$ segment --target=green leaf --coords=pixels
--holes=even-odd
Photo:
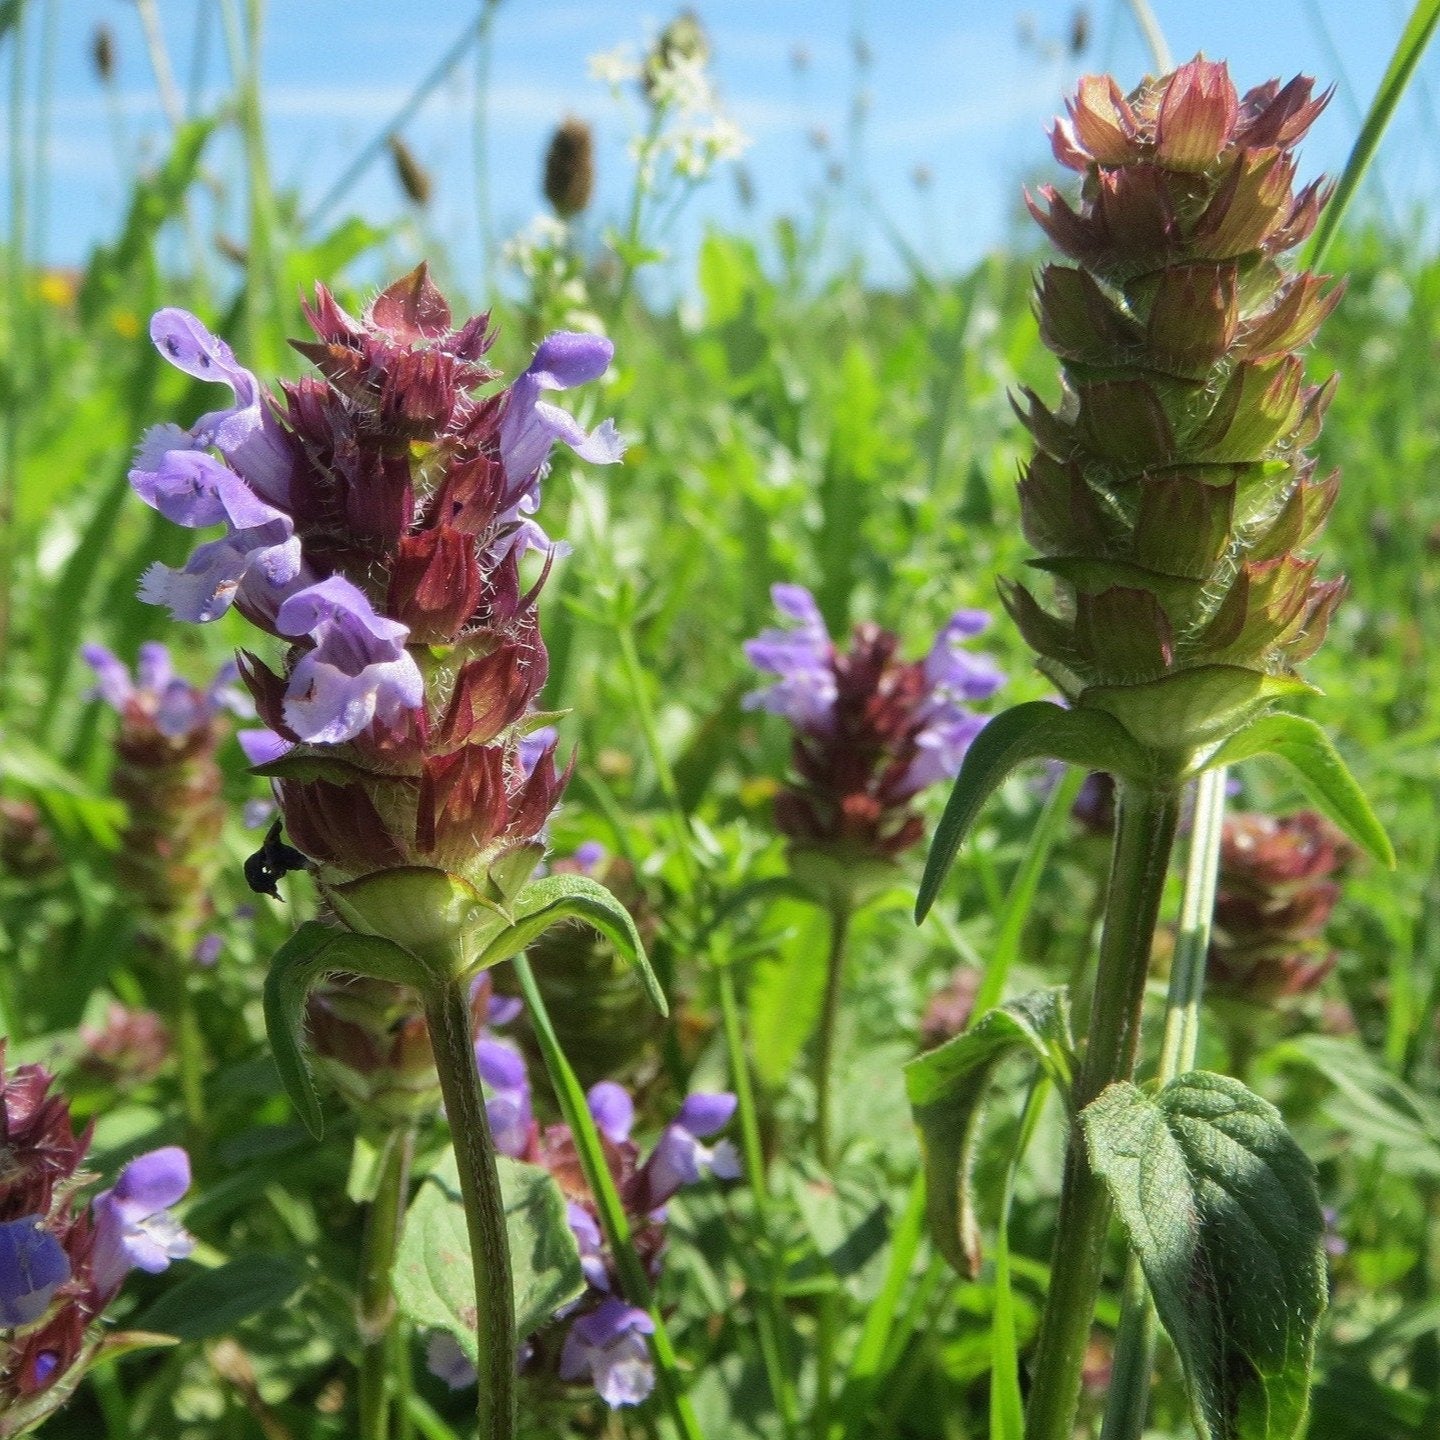
[[[314,921],[302,925],[273,957],[264,988],[264,1013],[269,1041],[283,1086],[310,1133],[320,1139],[325,1125],[316,1088],[302,1052],[304,1006],[310,989],[329,973],[346,972],[413,985],[423,984],[425,978],[417,963],[404,951],[387,941],[340,930]]]
[[[1392,870],[1397,862],[1393,848],[1360,786],[1320,726],[1310,719],[1286,713],[1274,713],[1260,718],[1224,742],[1207,761],[1207,767],[1232,764],[1260,755],[1274,755],[1290,767],[1307,798],[1369,855]]]
[[[513,906],[511,925],[488,943],[478,958],[478,968],[488,968],[517,954],[552,926],[569,919],[582,920],[610,940],[622,957],[639,967],[648,994],[662,1015],[668,1015],[668,1003],[646,956],[644,946],[630,913],[608,888],[585,876],[559,874],[545,877],[522,889]]]
[[[421,1186],[407,1213],[392,1282],[399,1307],[415,1324],[442,1329],[453,1335],[473,1364],[477,1358],[476,1315],[471,1253],[455,1158],[452,1150]],[[576,1240],[567,1223],[564,1198],[552,1176],[542,1168],[501,1156],[497,1158],[505,1206],[518,1334],[522,1340],[582,1293],[585,1284]]]
[[[1323,1225],[1312,1164],[1287,1131],[1278,1110],[1232,1078],[1200,1071],[1176,1078],[1153,1098],[1125,1081],[1107,1088],[1081,1115],[1092,1165],[1105,1181],[1146,1275],[1159,1315],[1179,1354],[1201,1440],[1289,1440],[1300,1433],[1306,1413],[1317,1323],[1326,1303]]]
[[[970,1175],[983,1105],[994,1071],[1009,1056],[1029,1051],[1063,1091],[1068,1091],[1072,1050],[1066,990],[1057,988],[1029,994],[986,1013],[971,1029],[905,1065],[906,1088],[923,1149],[929,1229],[937,1249],[962,1275],[973,1277],[980,1267],[980,1240],[970,1189]]]
[[[1038,700],[1014,707],[990,719],[968,750],[930,848],[916,906],[917,923],[928,913],[962,842],[985,801],[1017,766],[1030,759],[1047,758],[1136,778],[1150,774],[1151,760],[1114,717],[1098,711],[1065,708]]]
[[[214,1269],[197,1271],[166,1291],[135,1320],[133,1328],[194,1341],[225,1334],[250,1317],[283,1305],[301,1288],[307,1273],[299,1263],[274,1255],[255,1254],[238,1257]]]

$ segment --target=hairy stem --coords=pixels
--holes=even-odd
[[[488,1123],[472,1044],[465,982],[454,978],[435,982],[424,996],[426,1016],[455,1152],[471,1250],[475,1284],[478,1361],[477,1423],[479,1440],[513,1440],[516,1422],[517,1337],[507,1229],[494,1145]]]
[[[829,908],[829,939],[826,963],[826,978],[816,1057],[815,1082],[817,1097],[816,1143],[817,1155],[822,1165],[828,1168],[833,1163],[832,1082],[836,1033],[838,1026],[847,942],[852,911],[845,901],[836,899]]]
[[[1218,877],[1225,797],[1225,767],[1206,772],[1197,783],[1196,805],[1179,926],[1168,991],[1165,1024],[1157,1080],[1161,1086],[1194,1067],[1199,1032],[1199,1015]],[[1127,1260],[1120,1327],[1117,1333],[1113,1370],[1102,1430],[1102,1440],[1139,1440],[1144,1428],[1156,1340],[1156,1317],[1140,1265],[1133,1251]]]
[[[390,1440],[393,1391],[392,1360],[395,1355],[395,1306],[391,1282],[408,1197],[410,1173],[415,1145],[415,1128],[407,1123],[392,1130],[386,1137],[379,1161],[376,1191],[367,1211],[361,1243],[357,1319],[362,1345],[359,1375],[359,1440]]]
[[[1178,816],[1179,798],[1175,790],[1152,790],[1122,783],[1086,1054],[1072,1095],[1075,1116],[1111,1084],[1131,1077],[1138,1050],[1143,995],[1154,931]],[[1080,1391],[1083,1361],[1101,1275],[1111,1203],[1103,1182],[1090,1167],[1080,1126],[1073,1124],[1068,1145],[1049,1289],[1034,1364],[1035,1381],[1026,1415],[1026,1440],[1071,1440]]]

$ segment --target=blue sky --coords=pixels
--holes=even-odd
[[[1090,0],[1090,45],[1078,60],[1068,52],[1074,0],[981,4],[859,0],[716,0],[698,7],[711,34],[720,91],[752,143],[745,161],[755,192],[755,210],[744,215],[732,176],[723,172],[695,197],[669,240],[677,256],[672,282],[682,287],[696,238],[711,219],[755,232],[780,213],[811,213],[829,160],[849,160],[849,117],[858,88],[869,100],[859,154],[865,205],[837,204],[836,241],[858,245],[877,278],[899,275],[894,232],[942,271],[970,263],[1014,232],[1020,184],[1048,164],[1044,127],[1081,70],[1110,69],[1128,86],[1147,69],[1148,54],[1123,0]],[[474,16],[470,6],[291,0],[269,6],[264,67],[269,141],[274,177],[312,206]],[[548,130],[566,112],[592,120],[600,137],[598,221],[618,218],[630,189],[625,143],[637,119],[587,75],[586,58],[628,40],[640,48],[674,11],[607,0],[502,0],[496,17],[489,106],[492,228],[503,239],[539,212],[538,176]],[[39,251],[52,263],[75,264],[118,227],[129,185],[113,142],[112,116],[118,114],[131,153],[158,154],[166,135],[134,5],[114,0],[54,0],[54,92],[47,154],[53,185]],[[1227,58],[1241,86],[1303,70],[1341,88],[1308,144],[1303,169],[1338,172],[1406,16],[1399,0],[1155,0],[1155,9],[1176,56]],[[467,61],[408,126],[406,139],[437,182],[432,207],[397,243],[398,258],[441,247],[462,274],[479,267],[471,113],[474,69]],[[1379,187],[1368,196],[1401,223],[1440,194],[1440,56],[1431,55],[1384,145]],[[196,16],[214,0],[160,0],[159,11],[182,90],[188,85],[196,48]],[[381,160],[340,207],[384,221],[405,209],[388,161]],[[115,32],[119,64],[113,107],[88,62],[91,35],[102,20]],[[224,86],[222,37],[212,17],[203,73],[213,91]],[[858,74],[851,35],[862,34],[873,59]],[[31,0],[36,55],[45,5]],[[812,137],[823,130],[830,149],[818,153]],[[932,177],[924,189],[913,181],[918,166]],[[217,149],[213,169],[226,174],[226,155]]]

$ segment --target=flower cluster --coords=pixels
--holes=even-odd
[[[1125,96],[1108,77],[1086,77],[1052,137],[1056,158],[1084,176],[1078,209],[1047,185],[1030,208],[1050,238],[1075,264],[1044,267],[1037,297],[1043,339],[1061,361],[1065,390],[1057,408],[1026,390],[1020,412],[1038,447],[1019,484],[1023,526],[1054,592],[1050,609],[1019,583],[1004,588],[1005,604],[1049,675],[1072,702],[1109,711],[1152,750],[1186,752],[1221,737],[1297,682],[1293,668],[1319,645],[1343,584],[1316,579],[1316,561],[1302,557],[1335,499],[1337,478],[1317,482],[1304,451],[1315,439],[1333,386],[1307,386],[1298,353],[1339,299],[1317,275],[1284,271],[1279,259],[1311,233],[1327,193],[1318,182],[1294,190],[1295,147],[1325,104],[1305,77],[1237,94],[1224,65],[1197,59]]]
[[[487,1091],[487,1117],[499,1152],[543,1167],[553,1175],[567,1201],[567,1218],[578,1245],[588,1289],[562,1317],[568,1326],[557,1362],[561,1380],[590,1382],[611,1407],[638,1403],[648,1395],[655,1379],[646,1337],[653,1327],[648,1315],[622,1298],[617,1270],[604,1240],[595,1199],[584,1177],[570,1130],[563,1123],[542,1127],[533,1114],[527,1065],[519,1050],[489,1033],[476,1042],[476,1061]],[[739,1155],[729,1140],[705,1143],[729,1123],[737,1104],[730,1093],[690,1094],[644,1159],[632,1138],[636,1106],[624,1086],[605,1080],[590,1087],[586,1097],[631,1228],[633,1242],[654,1281],[658,1276],[665,1247],[666,1205],[679,1190],[709,1174],[728,1180],[740,1175]],[[454,1385],[474,1380],[443,1342],[432,1366]]]
[[[622,445],[609,421],[589,432],[543,397],[601,376],[613,347],[594,334],[552,334],[509,389],[481,397],[472,392],[496,378],[484,358],[492,339],[485,315],[457,327],[423,265],[380,294],[357,321],[321,286],[307,316],[316,339],[295,344],[320,372],[269,395],[223,343],[182,310],[161,310],[150,328],[161,354],[186,374],[228,385],[235,402],[188,427],[159,425],[144,438],[129,479],[141,498],[179,525],[223,528],[178,570],[156,564],[142,582],[142,595],[182,619],[208,622],[232,607],[287,646],[282,674],[245,651],[240,666],[268,729],[247,739],[251,760],[270,763],[291,839],[321,867],[321,884],[403,864],[429,865],[479,880],[497,856],[537,836],[564,786],[549,746],[521,746],[526,720],[548,671],[534,607],[539,586],[522,584],[521,561],[528,550],[554,551],[533,518],[552,445],[558,440],[595,464],[617,461]]]
[[[963,648],[990,623],[982,610],[958,610],[945,625],[922,661],[898,659],[899,638],[871,623],[856,626],[848,653],[832,643],[814,597],[800,585],[781,585],[772,587],[773,601],[790,626],[766,631],[743,647],[750,662],[775,680],[745,697],[744,706],[784,715],[796,729],[792,760],[797,778],[777,799],[776,816],[780,829],[799,844],[871,859],[891,858],[919,840],[923,823],[910,804],[923,789],[957,773],[965,751],[986,722],[968,706],[995,693],[1005,678],[992,658]]]
[[[1321,936],[1341,893],[1337,878],[1354,855],[1350,846],[1328,821],[1312,811],[1282,817],[1243,812],[1229,815],[1224,822],[1213,936],[1207,960],[1207,986],[1215,993],[1264,1005],[1313,990],[1335,966],[1337,956],[1325,949]]]
[[[114,1185],[97,1196],[87,1212],[78,1193],[89,1178],[82,1169],[90,1139],[89,1129],[75,1135],[67,1101],[52,1090],[53,1078],[38,1065],[19,1066],[6,1075],[0,1046],[0,1135],[5,1161],[0,1178],[0,1434],[17,1437],[35,1427],[63,1401],[106,1343],[98,1321],[132,1267],[156,1272],[191,1252],[194,1242],[167,1211],[190,1187],[189,1162],[183,1150],[167,1147],[136,1158],[123,1168]]]
[[[151,641],[140,646],[134,676],[120,659],[100,645],[84,645],[81,655],[97,676],[93,696],[109,704],[120,716],[110,788],[126,805],[127,825],[115,862],[119,882],[143,904],[155,940],[188,959],[214,913],[211,893],[225,811],[221,799],[222,774],[215,756],[225,732],[219,720],[223,712],[252,719],[256,710],[237,683],[238,667],[230,662],[203,689],[178,676],[165,645]]]

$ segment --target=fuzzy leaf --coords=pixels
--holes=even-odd
[[[407,1213],[392,1280],[396,1299],[401,1311],[418,1325],[443,1329],[454,1337],[473,1364],[477,1357],[475,1293],[470,1244],[453,1150],[421,1185]],[[564,1199],[554,1179],[542,1168],[499,1156],[498,1161],[509,1243],[518,1338],[525,1338],[583,1292],[584,1282],[577,1244],[567,1222]]]
[[[936,1247],[961,1275],[974,1278],[980,1264],[980,1239],[970,1191],[970,1174],[984,1101],[995,1070],[1007,1057],[1029,1050],[1063,1090],[1069,1087],[1072,1048],[1067,997],[1063,987],[1032,993],[984,1014],[970,1029],[905,1065],[906,1091],[920,1136],[924,1160],[928,1225]]]
[[[1069,710],[1049,702],[1033,701],[1012,708],[990,720],[968,750],[932,842],[915,909],[917,924],[928,913],[962,842],[984,803],[1017,765],[1031,759],[1047,758],[1128,777],[1148,777],[1150,768],[1148,757],[1113,717],[1095,711]]]
[[[324,1123],[316,1088],[302,1051],[304,1006],[309,992],[326,974],[346,972],[413,985],[424,984],[425,975],[413,958],[391,942],[309,921],[296,931],[274,956],[264,985],[264,1012],[269,1041],[284,1089],[310,1132],[318,1139],[323,1135]]]
[[[1320,726],[1308,718],[1283,713],[1264,716],[1224,742],[1209,759],[1207,766],[1232,764],[1260,755],[1273,755],[1288,764],[1307,798],[1370,856],[1392,870],[1397,862],[1392,846],[1359,785]]]
[[[477,968],[488,968],[518,953],[553,925],[571,919],[583,921],[609,939],[623,958],[639,966],[647,992],[661,1014],[668,1015],[668,1003],[645,953],[644,946],[630,914],[610,890],[586,876],[559,874],[546,877],[522,889],[513,905],[510,925],[488,942],[478,958]]]
[[[1127,1082],[1110,1086],[1081,1115],[1091,1163],[1105,1181],[1147,1278],[1160,1317],[1180,1356],[1200,1440],[1289,1440],[1300,1432],[1305,1416],[1317,1323],[1326,1303],[1323,1225],[1312,1164],[1289,1134],[1278,1111],[1231,1077],[1196,1071],[1174,1080],[1153,1098]]]

